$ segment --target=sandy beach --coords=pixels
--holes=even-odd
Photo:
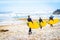
[[[60,40],[60,0],[0,0],[0,40]]]
[[[0,31],[0,40],[60,40],[60,22],[56,24],[55,23],[53,27],[52,27],[48,24],[44,27],[42,29],[38,28],[38,29],[32,29],[32,34],[31,35],[28,35],[28,30],[29,30],[28,26],[27,26],[26,21],[23,20],[23,21],[21,21],[19,20],[18,22],[15,21],[15,22],[11,22],[9,21],[9,23],[7,23],[8,25],[2,25],[2,24],[0,24],[0,30],[4,29],[3,30],[9,30],[5,32],[2,32]],[[8,21],[7,21],[8,22]],[[5,24],[6,24],[6,23]]]

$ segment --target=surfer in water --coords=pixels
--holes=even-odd
[[[27,21],[30,22],[32,22],[33,24],[32,18],[31,20],[30,15],[28,15]],[[29,35],[32,34],[32,31],[30,27],[29,30]],[[27,25],[29,26],[28,22]]]
[[[39,17],[39,25],[42,30],[41,22],[42,22],[44,21],[40,18],[42,17]]]

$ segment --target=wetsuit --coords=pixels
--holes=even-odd
[[[32,19],[30,18],[27,19],[28,22],[32,22]]]
[[[31,18],[28,18],[27,20],[28,22],[32,22],[33,23]],[[31,32],[31,28],[29,28],[29,34],[33,33]],[[28,25],[29,27],[29,24]]]
[[[43,21],[40,17],[39,22],[39,23],[43,22]],[[39,24],[41,29],[42,29],[42,28],[41,24]]]
[[[50,19],[48,20],[53,20],[53,16],[52,16],[48,18]]]
[[[43,22],[42,19],[39,19],[39,22]]]
[[[50,16],[49,18],[49,22],[51,20],[55,21],[53,19],[53,16]],[[52,26],[53,28],[53,24],[49,24]]]

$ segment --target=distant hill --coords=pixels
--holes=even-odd
[[[53,14],[60,15],[60,9],[57,9],[57,10],[53,12]]]

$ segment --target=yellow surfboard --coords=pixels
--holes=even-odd
[[[47,23],[51,24],[55,24],[59,22],[59,19],[55,18],[54,20],[51,20]]]
[[[39,26],[38,22],[35,22],[31,23],[33,22],[28,22],[29,26],[29,28],[35,29],[39,28]]]
[[[29,26],[27,27],[34,29],[36,29],[40,28],[39,24],[41,24],[42,28],[43,27],[47,25],[46,21],[44,21],[40,23],[37,22],[35,22],[31,23],[33,22],[28,22]]]
[[[47,23],[52,24],[54,24],[54,22],[55,21],[51,20]]]
[[[47,25],[46,21],[42,21],[44,22],[38,23],[43,27],[45,27]]]
[[[54,19],[54,24],[58,23],[59,21],[59,19],[57,18]]]

